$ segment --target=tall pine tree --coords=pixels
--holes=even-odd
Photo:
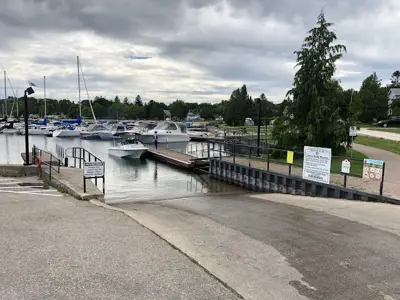
[[[344,150],[342,145],[347,139],[347,125],[340,115],[340,100],[338,94],[341,89],[339,84],[333,77],[336,69],[335,64],[346,50],[345,46],[333,43],[337,40],[336,34],[329,29],[333,24],[326,21],[323,10],[318,17],[316,26],[309,31],[309,35],[305,38],[301,50],[295,51],[298,70],[295,75],[293,87],[288,93],[292,100],[286,110],[283,118],[278,121],[274,131],[274,135],[279,147],[290,149],[302,150],[304,145],[332,148],[333,152],[337,154]]]

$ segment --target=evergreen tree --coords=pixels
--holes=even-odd
[[[359,119],[362,122],[367,123],[371,123],[375,119],[379,120],[386,118],[389,109],[388,105],[387,88],[382,86],[381,81],[378,77],[376,73],[373,73],[364,80],[361,86],[359,94],[361,105],[361,113]]]
[[[400,86],[400,71],[398,70],[396,70],[396,71],[392,73],[391,79],[391,83],[390,87],[397,88],[399,88]]]
[[[337,40],[336,34],[329,29],[333,24],[326,21],[323,11],[321,11],[315,27],[309,31],[309,35],[304,40],[301,50],[295,51],[298,70],[295,74],[293,88],[287,93],[291,98],[289,106],[285,108],[284,115],[274,128],[274,137],[280,147],[288,149],[296,149],[301,151],[305,145],[331,148],[334,153],[338,154],[344,150],[341,144],[347,140],[347,126],[340,117],[340,112],[338,95],[341,89],[339,83],[333,79],[336,61],[342,57],[342,53],[346,52],[346,47],[342,45],[333,43]]]
[[[140,95],[137,95],[135,99],[135,100],[134,104],[138,106],[143,106],[143,103],[141,98]]]

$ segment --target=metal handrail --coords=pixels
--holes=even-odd
[[[102,161],[102,160],[84,148],[80,147],[70,147],[72,148],[67,148],[65,151],[65,157],[69,157],[74,159],[74,165],[75,169],[77,166],[82,169],[84,161],[85,162],[91,162]]]
[[[50,180],[52,175],[52,170],[57,171],[55,172],[60,173],[60,168],[62,164],[61,160],[54,156],[52,153],[38,148],[34,145],[32,149],[33,161],[35,162],[38,157],[40,158],[40,162],[41,164],[49,166],[49,174]],[[48,160],[42,158],[46,155],[49,157],[49,162]],[[54,160],[55,164],[53,162]]]
[[[64,153],[66,158],[70,157],[74,160],[73,164],[75,168],[78,167],[82,169],[84,165],[84,163],[91,162],[103,162],[102,160],[84,148],[80,147],[70,147],[72,148],[67,148]],[[105,192],[105,177],[103,174],[102,178],[103,184],[103,195]],[[84,192],[86,192],[86,179],[84,175]],[[98,183],[98,177],[94,177],[95,183],[96,187]]]

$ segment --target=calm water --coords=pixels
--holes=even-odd
[[[135,160],[120,159],[108,155],[108,147],[113,145],[113,141],[91,141],[78,139],[64,139],[41,136],[29,136],[30,149],[34,144],[39,148],[50,151],[55,154],[56,144],[66,148],[76,146],[83,147],[104,161],[106,165],[106,198],[108,202],[117,201],[134,201],[183,197],[199,194],[208,193],[239,191],[240,189],[234,187],[218,181],[210,180],[207,175],[192,174],[149,159]],[[0,163],[13,164],[18,164],[22,163],[21,153],[25,151],[24,136],[0,134]],[[170,147],[183,152],[197,149],[198,154],[201,148],[200,144],[192,143],[187,144],[176,144]]]

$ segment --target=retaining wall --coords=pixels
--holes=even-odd
[[[0,165],[0,176],[3,177],[19,177],[34,176],[38,175],[38,171],[36,167],[37,166],[32,165],[26,166],[20,164],[16,165],[10,164],[5,165],[4,164]]]
[[[215,158],[210,160],[210,167],[209,171],[211,178],[217,179],[223,181],[243,187],[251,190],[261,192],[290,194],[297,195],[323,197],[365,201],[382,202],[396,204],[400,204],[400,200],[356,190],[334,185],[320,183],[303,179],[299,177],[273,172],[235,164],[225,161],[221,161]]]

